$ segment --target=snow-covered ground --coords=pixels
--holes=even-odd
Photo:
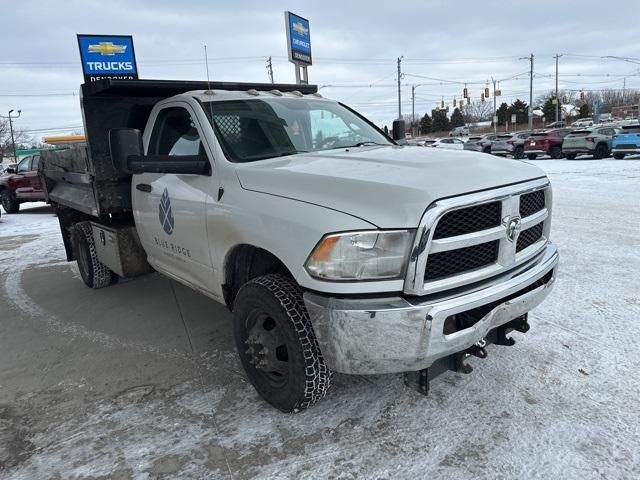
[[[43,208],[0,218],[0,477],[4,479],[75,478],[351,478],[624,479],[640,478],[640,223],[640,161],[543,161],[534,162],[548,172],[554,187],[554,217],[551,235],[561,250],[560,274],[553,294],[530,316],[531,330],[525,335],[515,333],[515,347],[491,347],[487,360],[474,359],[472,375],[448,373],[434,380],[429,398],[405,388],[400,375],[365,377],[337,376],[333,390],[323,402],[298,415],[282,415],[263,403],[245,380],[233,348],[229,314],[214,303],[155,274],[99,291],[90,291],[81,284],[74,269],[66,263],[55,216]]]

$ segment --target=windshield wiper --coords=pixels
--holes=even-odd
[[[379,143],[372,141],[365,141],[363,142],[359,142],[355,144],[332,147],[329,149],[340,149],[353,148],[367,146],[385,146],[390,144],[385,144]]]

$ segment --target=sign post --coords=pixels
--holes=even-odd
[[[78,34],[77,36],[85,83],[107,78],[118,79],[138,79],[138,74],[132,36],[114,35],[90,35]]]
[[[290,62],[294,63],[295,67],[296,84],[308,84],[308,76],[307,67],[312,64],[310,33],[309,20],[287,11],[285,11],[285,22],[287,38],[288,57]]]

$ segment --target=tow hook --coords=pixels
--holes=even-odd
[[[487,358],[488,354],[486,349],[487,341],[483,338],[475,344],[470,347],[467,351],[468,353],[477,357],[483,359]]]
[[[512,346],[516,343],[514,339],[506,336],[507,333],[512,330],[515,330],[519,332],[524,333],[528,332],[530,328],[528,321],[528,314],[525,314],[519,317],[518,317],[503,325],[496,330],[496,345]]]

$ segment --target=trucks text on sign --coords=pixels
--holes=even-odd
[[[132,36],[115,35],[77,35],[85,82],[89,82],[105,78],[120,79],[138,79],[138,75]]]
[[[309,21],[304,18],[287,11],[285,14],[289,59],[291,62],[305,65],[311,65],[312,63],[310,34]]]

